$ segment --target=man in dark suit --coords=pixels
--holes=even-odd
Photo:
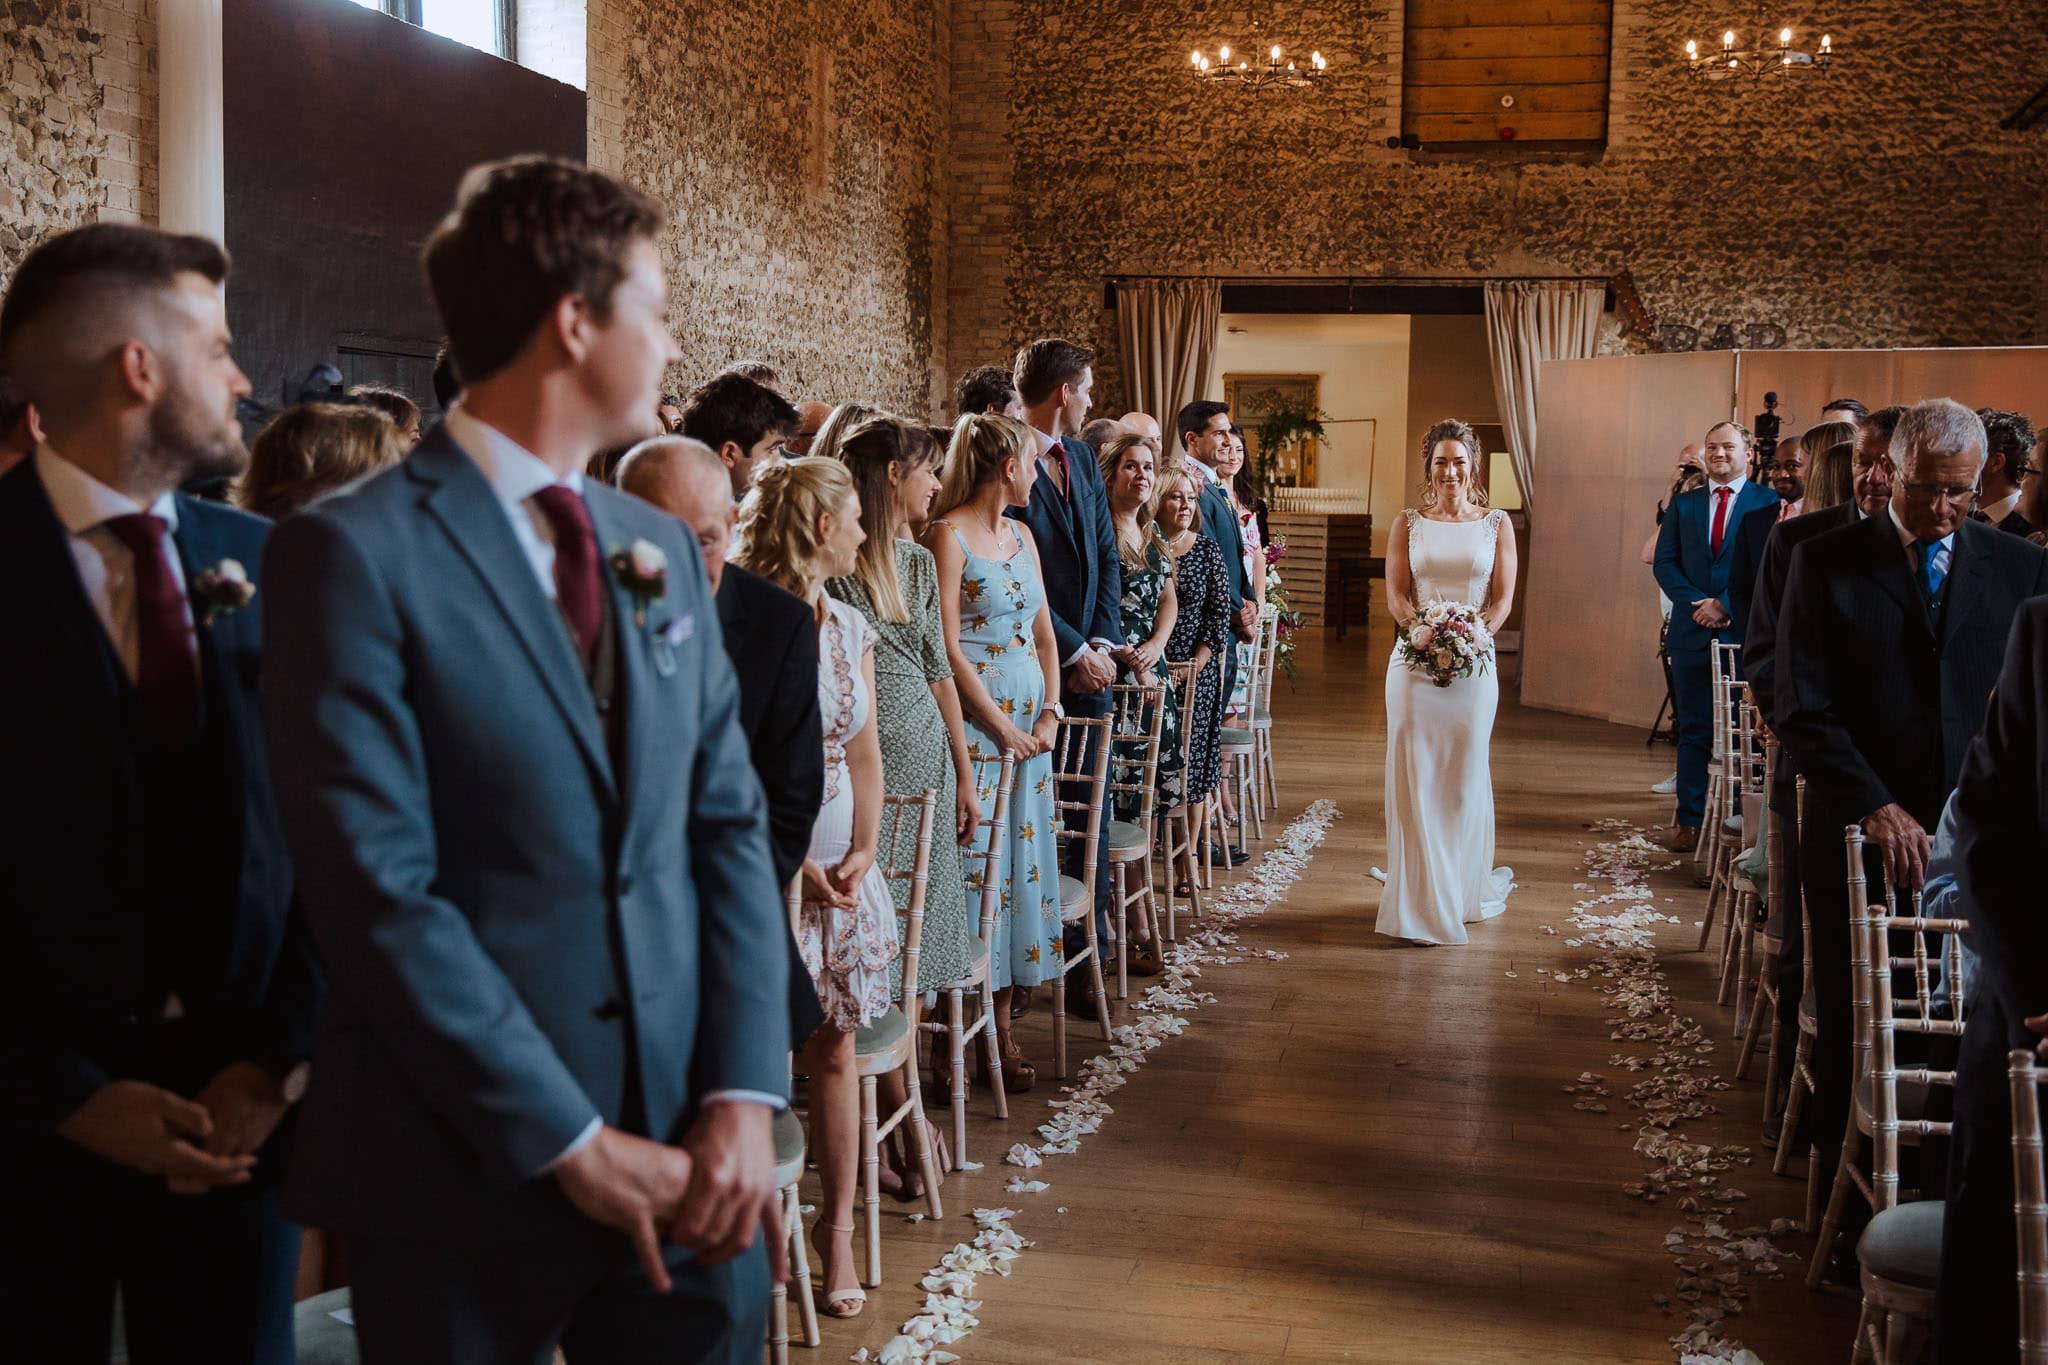
[[[303,1085],[319,983],[310,944],[296,913],[255,692],[263,635],[249,596],[269,587],[257,572],[269,526],[260,519],[177,492],[182,483],[237,475],[248,463],[233,411],[251,387],[230,356],[221,294],[229,261],[213,241],[104,223],[52,238],[21,263],[0,313],[0,359],[41,413],[48,439],[0,480],[0,562],[16,587],[0,605],[12,663],[0,672],[0,766],[18,786],[0,835],[0,899],[10,940],[0,952],[0,1071],[8,1096],[0,1138],[11,1191],[0,1239],[0,1309],[15,1359],[105,1362],[117,1285],[134,1358],[289,1364],[297,1233],[279,1211],[280,1124]]]
[[[740,688],[739,719],[768,808],[770,853],[778,886],[786,887],[803,866],[823,798],[824,766],[816,619],[810,608],[793,594],[726,559],[736,515],[727,466],[707,444],[685,437],[656,437],[629,450],[618,470],[619,487],[677,518],[695,537],[716,602],[725,644]],[[792,1042],[807,1039],[824,1020],[814,987],[791,933],[789,994]]]
[[[1777,445],[1777,453],[1771,464],[1771,487],[1781,500],[1775,507],[1761,508],[1744,517],[1737,531],[1728,572],[1728,599],[1733,625],[1732,638],[1747,641],[1749,615],[1756,592],[1765,548],[1776,525],[1799,517],[1804,511],[1805,488],[1803,454],[1798,438],[1788,438]]]
[[[1117,668],[1109,652],[1122,646],[1120,561],[1107,496],[1093,452],[1074,435],[1085,421],[1092,395],[1094,352],[1061,338],[1042,338],[1019,349],[1012,370],[1026,418],[1039,440],[1039,472],[1026,507],[1010,509],[1009,515],[1029,526],[1036,541],[1062,669],[1061,703],[1067,713],[1080,717],[1107,716]],[[1113,892],[1108,866],[1107,826],[1111,803],[1105,800],[1096,874],[1096,923],[1098,944],[1107,942],[1109,907]],[[1091,1017],[1096,1013],[1091,990],[1069,991],[1069,1010]],[[1078,934],[1068,929],[1069,951],[1081,946]]]
[[[2024,472],[2036,441],[2031,420],[2021,413],[1985,407],[1976,413],[1986,426],[1987,452],[1982,487],[1973,517],[2010,534],[2026,537],[2043,528],[2026,518],[2022,507]]]
[[[1915,404],[1900,420],[1889,450],[1898,473],[1886,513],[1809,540],[1794,552],[1778,623],[1774,729],[1807,785],[1802,864],[1813,939],[1816,1102],[1812,1138],[1820,1147],[1822,1189],[1831,1181],[1850,1104],[1852,1027],[1847,892],[1841,869],[1843,827],[1860,824],[1871,844],[1874,889],[1879,866],[1903,894],[1923,882],[1930,839],[1996,680],[2001,648],[2022,600],[2048,591],[2048,553],[1966,518],[1985,452],[1983,426],[1972,412],[1948,399]]]
[[[1951,806],[1958,910],[1968,921],[1978,964],[1970,979],[1965,1033],[1957,1071],[1955,1114],[1936,1315],[1938,1358],[1946,1365],[1988,1365],[2016,1360],[2018,1333],[2011,1112],[2006,1053],[2012,1048],[2041,1049],[2048,1029],[2048,918],[2041,909],[2040,851],[2048,841],[2048,807],[2040,784],[2048,758],[2048,600],[2034,600],[2019,609],[1987,719],[1964,764]]]
[[[755,1361],[765,1328],[771,1256],[782,1259],[770,1123],[788,1081],[786,917],[769,854],[764,804],[738,721],[737,689],[696,547],[671,517],[581,475],[591,454],[648,433],[663,368],[677,358],[656,238],[668,216],[652,198],[577,163],[528,156],[473,169],[424,251],[427,276],[466,386],[462,402],[405,462],[285,523],[271,539],[265,707],[284,817],[331,982],[290,1190],[301,1215],[352,1237],[354,1313],[366,1365],[457,1360],[544,1365],[558,1344],[576,1361]]]
[[[1870,414],[1858,429],[1854,460],[1854,494],[1850,502],[1812,511],[1771,526],[1752,596],[1742,654],[1743,677],[1767,728],[1775,705],[1777,624],[1792,553],[1806,541],[1873,516],[1885,516],[1894,481],[1889,442],[1905,409],[1894,405]],[[1797,827],[1797,770],[1791,755],[1780,751],[1771,798],[1771,815],[1785,835],[1780,844],[1782,904],[1789,908],[1780,925],[1782,950],[1778,962],[1778,1074],[1789,1078],[1798,1036],[1798,1012],[1803,991],[1803,925],[1797,909],[1800,904],[1800,866]],[[1767,1146],[1780,1140],[1774,1115],[1765,1125]],[[1766,513],[1755,513],[1744,523],[1746,528]]]
[[[1734,627],[1727,586],[1735,536],[1743,519],[1761,508],[1776,509],[1778,495],[1746,479],[1748,433],[1736,422],[1719,422],[1708,430],[1702,451],[1706,485],[1677,496],[1660,526],[1654,568],[1658,585],[1674,606],[1666,634],[1679,743],[1677,809],[1669,847],[1687,853],[1698,846],[1704,811],[1713,722],[1710,647]]]

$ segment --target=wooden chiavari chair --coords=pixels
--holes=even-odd
[[[976,958],[963,978],[938,987],[948,1006],[945,1020],[922,1020],[919,1026],[936,1048],[939,1037],[946,1038],[950,1060],[950,1093],[956,1162],[966,1163],[966,1115],[969,1074],[965,1053],[977,1034],[985,1039],[989,1083],[993,1090],[997,1117],[1007,1119],[1007,1099],[998,1052],[992,982],[992,966],[1001,898],[1003,857],[1006,850],[1009,807],[1015,772],[1015,755],[1004,753],[989,814],[978,821],[978,835],[961,854],[968,892],[980,892],[979,946]],[[970,990],[975,993],[979,1007],[972,1025],[965,1023],[965,996]]]
[[[1954,1087],[1954,1071],[1897,1065],[1896,1034],[1955,1038],[1961,1034],[1965,984],[1960,971],[1960,935],[1968,929],[1964,921],[1890,914],[1890,899],[1869,907],[1860,922],[1871,1003],[1872,1045],[1866,1084],[1857,1085],[1856,1124],[1866,1129],[1872,1146],[1869,1190],[1874,1216],[1858,1241],[1862,1291],[1855,1360],[1907,1365],[1917,1360],[1933,1320],[1945,1211],[1944,1200],[1918,1198],[1918,1191],[1900,1189],[1899,1146],[1951,1135],[1952,1123],[1928,1118],[1935,1086]],[[1933,1005],[1930,960],[1943,965],[1954,1017],[1942,1018]],[[1903,934],[1907,955],[1895,956],[1892,946]],[[1929,956],[1929,935],[1939,938],[1933,957]],[[1903,972],[1907,985],[1901,995],[1896,980]],[[1843,1165],[1851,1164],[1846,1142]]]
[[[1107,827],[1117,938],[1118,999],[1128,998],[1128,963],[1131,938],[1130,908],[1136,906],[1138,925],[1150,933],[1155,952],[1163,952],[1153,894],[1152,847],[1160,746],[1164,714],[1170,699],[1161,685],[1120,683],[1112,685],[1113,751],[1111,775],[1106,788],[1112,816]],[[1132,799],[1121,804],[1136,806],[1134,820],[1115,819],[1118,794]]]
[[[1160,817],[1160,836],[1163,849],[1163,899],[1166,912],[1166,940],[1177,943],[1176,903],[1178,899],[1176,873],[1185,879],[1191,916],[1200,913],[1200,892],[1204,882],[1199,857],[1195,846],[1198,821],[1193,808],[1184,801],[1166,810]],[[1168,664],[1180,710],[1183,765],[1192,752],[1195,681],[1198,673],[1191,660]]]
[[[1713,640],[1710,645],[1712,727],[1708,787],[1703,816],[1702,837],[1694,853],[1696,864],[1702,864],[1712,872],[1725,835],[1724,823],[1727,815],[1727,781],[1730,771],[1730,686],[1739,662],[1740,646]],[[1708,922],[1703,927],[1700,947],[1704,949],[1711,924],[1713,900],[1710,895]]]
[[[1279,805],[1276,767],[1273,743],[1273,719],[1272,710],[1277,672],[1280,624],[1278,609],[1269,605],[1262,608],[1262,617],[1270,614],[1273,620],[1272,635],[1260,690],[1258,705],[1251,710],[1250,721],[1255,743],[1253,784],[1262,790],[1263,809],[1276,813]]]
[[[1754,757],[1753,732],[1746,729],[1742,685],[1735,675],[1740,646],[1715,641],[1710,646],[1712,656],[1713,752],[1700,848],[1709,876],[1709,895],[1698,946],[1705,951],[1719,911],[1733,898],[1731,877],[1742,843],[1742,797],[1751,787]],[[1724,939],[1732,933],[1732,917],[1723,925]]]
[[[1737,1015],[1743,1019],[1735,1077],[1746,1080],[1760,1039],[1765,1041],[1767,1056],[1764,1083],[1764,1110],[1766,1122],[1778,1105],[1777,1051],[1783,1035],[1777,1012],[1780,996],[1776,974],[1783,951],[1782,928],[1786,923],[1785,864],[1786,834],[1776,811],[1764,815],[1767,868],[1765,899],[1769,918],[1755,935],[1762,959],[1757,969],[1751,1003],[1746,1016],[1738,1004]],[[1781,756],[1778,743],[1772,739],[1765,744],[1765,791],[1770,793]],[[1749,956],[1745,951],[1743,969],[1746,975],[1749,969]]]
[[[1063,853],[1070,846],[1079,846],[1081,877],[1059,874],[1062,926],[1082,926],[1084,946],[1076,953],[1063,953],[1060,972],[1053,978],[1053,1024],[1056,1079],[1067,1077],[1067,975],[1085,964],[1093,990],[1103,1040],[1108,1041],[1112,1033],[1094,912],[1096,882],[1111,743],[1110,717],[1069,717],[1059,720],[1054,752],[1054,832]],[[1070,816],[1085,816],[1085,822],[1070,820]]]
[[[776,1181],[782,1198],[784,1236],[789,1249],[789,1279],[773,1285],[768,1345],[773,1365],[787,1365],[789,1337],[787,1307],[789,1285],[796,1285],[802,1336],[805,1346],[815,1348],[821,1343],[816,1306],[810,1290],[809,1245],[804,1235],[800,1187],[807,1160],[806,1130],[793,1105],[787,1106],[774,1117],[773,1129]],[[785,894],[785,910],[793,926],[801,916],[802,874],[792,877]]]
[[[2007,1053],[2011,1096],[2015,1201],[2018,1249],[2019,1349],[2021,1365],[2048,1365],[2048,1191],[2044,1191],[2043,1147],[2038,1086],[2048,1077],[2031,1050],[2016,1049]]]
[[[1737,1035],[1747,1014],[1759,905],[1764,903],[1764,890],[1743,866],[1754,854],[1754,845],[1736,852],[1756,832],[1748,818],[1748,809],[1757,811],[1756,827],[1766,827],[1770,823],[1766,810],[1772,766],[1768,750],[1760,743],[1756,711],[1742,684],[1736,684],[1734,705],[1738,723],[1731,738],[1741,762],[1730,780],[1736,787],[1734,804],[1744,837],[1731,839],[1724,848],[1722,887],[1727,910],[1716,1004],[1727,1004],[1732,992]]]
[[[1960,968],[1961,921],[1922,918],[1919,892],[1912,893],[1913,915],[1891,915],[1894,894],[1888,878],[1881,879],[1879,900],[1869,898],[1863,859],[1865,838],[1858,825],[1844,830],[1849,867],[1852,978],[1856,1060],[1850,1121],[1845,1129],[1840,1158],[1807,1277],[1808,1288],[1817,1288],[1852,1193],[1876,1212],[1898,1202],[1898,1144],[1918,1145],[1922,1136],[1947,1133],[1947,1125],[1926,1121],[1933,1074],[1952,1085],[1952,1075],[1915,1070],[1900,1073],[1891,1058],[1892,1034],[1898,1029],[1934,1036],[1960,1037],[1964,997]],[[1926,934],[1945,934],[1934,960],[1945,968],[1955,1017],[1937,1018],[1933,1007]],[[1910,968],[1910,988],[1902,998],[1895,994],[1894,969]],[[1910,956],[1892,956],[1890,930],[1905,935]],[[1871,1170],[1863,1171],[1866,1144],[1871,1148]]]
[[[1787,1097],[1781,1120],[1779,1143],[1773,1166],[1773,1174],[1786,1175],[1793,1144],[1807,1102],[1818,1092],[1813,1071],[1813,1058],[1817,1037],[1817,1016],[1815,1012],[1811,921],[1802,890],[1798,907],[1802,925],[1802,988],[1797,1014],[1798,1033],[1791,1074],[1787,1079]],[[1807,1152],[1807,1190],[1802,1229],[1812,1234],[1819,1218],[1818,1151],[1810,1143]],[[1802,837],[1806,781],[1803,776],[1796,779],[1798,820],[1794,838]]]
[[[1251,722],[1270,683],[1277,638],[1277,611],[1269,606],[1262,608],[1254,640],[1241,726],[1226,726],[1222,733],[1221,760],[1224,767],[1223,781],[1234,784],[1237,808],[1238,852],[1248,852],[1247,830],[1256,827],[1256,838],[1264,839],[1264,799],[1256,781],[1257,737]],[[1219,847],[1229,847],[1227,823],[1218,800],[1210,805]]]
[[[877,1287],[881,1280],[880,1143],[907,1121],[924,1186],[928,1214],[935,1219],[943,1217],[939,1174],[924,1118],[917,1062],[918,1017],[921,998],[915,987],[922,935],[936,792],[929,789],[919,796],[885,795],[877,863],[890,881],[908,881],[910,889],[905,909],[901,911],[903,990],[901,1001],[855,1034],[856,1068],[860,1079],[863,1195],[866,1231],[866,1287]],[[908,1098],[884,1120],[878,1113],[878,1077],[894,1070],[902,1073]]]

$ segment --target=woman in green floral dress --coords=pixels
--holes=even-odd
[[[1177,620],[1178,609],[1171,558],[1153,525],[1152,505],[1157,451],[1149,437],[1132,436],[1115,437],[1102,445],[1098,456],[1117,537],[1122,573],[1121,623],[1127,645],[1115,653],[1121,668],[1120,682],[1146,681],[1161,687],[1165,707],[1159,744],[1156,810],[1179,804],[1184,800],[1185,755],[1181,735],[1181,708],[1164,655]],[[1115,814],[1118,819],[1136,819],[1141,798],[1134,792],[1117,792]],[[1119,761],[1116,781],[1133,784],[1138,775]]]

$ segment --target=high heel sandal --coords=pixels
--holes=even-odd
[[[1019,1094],[1028,1092],[1035,1086],[1037,1075],[1036,1068],[1024,1060],[1021,1050],[1012,1038],[1003,1038],[1005,1046],[1000,1049],[1001,1069],[1006,1093]]]
[[[856,1285],[849,1288],[820,1287],[815,1294],[819,1310],[836,1319],[850,1319],[858,1316],[863,1312],[867,1296],[864,1289]],[[834,1234],[845,1233],[849,1238],[848,1264],[855,1264],[855,1254],[850,1247],[851,1239],[856,1230],[854,1225],[839,1226],[820,1223],[814,1225],[812,1236],[813,1246],[819,1257],[819,1279],[823,1280],[829,1256],[827,1248],[818,1244],[816,1240],[817,1231],[827,1231]]]
[[[900,1187],[893,1197],[904,1203],[922,1202],[926,1196],[921,1168],[913,1153],[909,1151],[906,1138],[901,1155],[904,1169],[899,1173]],[[942,1183],[954,1170],[950,1152],[943,1135],[928,1119],[924,1124],[934,1163]],[[885,1155],[884,1164],[898,1156],[895,1140],[900,1134],[900,1128],[884,1146]]]

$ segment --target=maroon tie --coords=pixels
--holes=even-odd
[[[554,569],[558,606],[575,639],[581,657],[587,666],[592,660],[601,627],[601,602],[602,580],[596,536],[587,508],[580,495],[564,485],[554,484],[542,488],[532,496],[553,529],[555,554]]]
[[[1712,554],[1719,556],[1723,542],[1726,526],[1727,511],[1732,491],[1730,487],[1722,487],[1715,490],[1717,498],[1711,531],[1710,546]]]
[[[166,520],[148,512],[116,516],[102,524],[132,552],[139,648],[137,687],[156,738],[174,751],[188,747],[196,733],[199,698],[197,663],[191,644],[186,601],[167,560]]]

